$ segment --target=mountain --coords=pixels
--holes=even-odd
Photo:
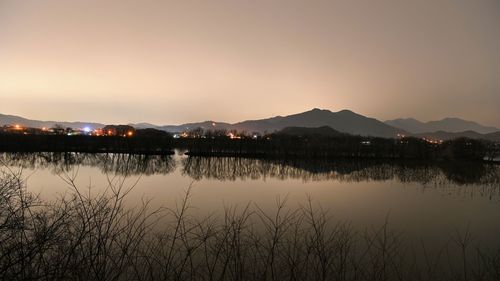
[[[144,129],[151,128],[156,129],[160,126],[149,123],[139,123],[133,124],[135,123],[131,123],[127,125],[129,125],[132,126],[137,129]]]
[[[334,112],[315,108],[315,109],[301,113],[285,116],[278,116],[270,118],[257,120],[249,120],[233,124],[221,122],[208,121],[178,125],[173,125],[159,126],[147,123],[129,124],[138,128],[153,128],[171,132],[180,132],[197,128],[210,129],[232,130],[245,131],[250,133],[254,132],[258,132],[262,133],[266,132],[270,133],[281,130],[287,127],[298,127],[315,128],[327,126],[337,131],[350,134],[383,137],[394,137],[399,133],[407,134],[405,131],[391,126],[376,119],[363,116],[348,110],[343,110],[338,112]],[[20,124],[24,126],[41,128],[42,127],[51,127],[57,124],[67,127],[81,128],[89,126],[93,128],[104,127],[104,124],[95,123],[77,122],[41,121],[27,119],[20,117],[8,115],[0,115],[0,125],[13,124]]]
[[[403,119],[403,118],[385,121],[385,123],[391,126],[402,129],[411,133],[418,134],[420,133],[441,131],[453,133],[458,133],[468,131],[473,131],[477,132],[481,134],[486,134],[495,132],[500,131],[500,129],[494,127],[484,126],[475,122],[471,121],[464,120],[459,118],[445,118],[441,120],[436,121],[422,122],[418,120],[411,118],[407,118]]]
[[[414,134],[415,137],[426,138],[438,140],[448,140],[465,137],[465,138],[478,139],[484,139],[486,138],[484,134],[481,134],[474,131],[470,131],[458,132],[447,132],[443,131],[429,132]]]
[[[316,108],[309,111],[286,116],[278,116],[270,118],[244,121],[232,124],[223,122],[207,121],[177,125],[170,125],[160,126],[148,123],[129,124],[139,129],[152,128],[172,132],[180,132],[200,128],[207,130],[233,130],[250,132],[271,133],[283,130],[288,134],[329,134],[346,133],[354,135],[385,137],[394,137],[398,134],[402,134],[445,140],[463,137],[500,141],[500,129],[483,126],[475,122],[454,118],[446,118],[442,120],[424,123],[412,118],[391,120],[384,122],[358,114],[348,110],[344,110],[336,112]],[[0,114],[0,126],[18,124],[23,126],[36,128],[49,127],[59,124],[65,127],[80,128],[88,127],[93,128],[102,128],[106,124],[87,122],[41,121],[28,119],[17,116]],[[461,128],[470,128],[464,130]]]
[[[228,123],[211,121],[203,121],[205,122],[189,123],[188,123],[180,125],[172,125],[158,126],[158,128],[169,132],[178,132],[187,131],[198,128],[201,128],[205,130],[230,130],[232,129],[232,125]]]
[[[334,112],[315,108],[315,109],[301,113],[285,116],[278,116],[270,118],[244,121],[233,124],[222,122],[208,121],[178,125],[173,125],[157,126],[156,128],[171,132],[180,132],[190,130],[197,128],[210,129],[231,130],[244,131],[249,132],[270,133],[281,130],[288,127],[296,127],[315,128],[327,126],[341,132],[356,135],[366,135],[384,137],[394,137],[399,133],[403,133],[407,134],[406,131],[388,125],[376,119],[363,116],[348,110],[343,110],[338,112]]]
[[[277,134],[281,135],[294,136],[321,136],[334,137],[343,136],[347,135],[331,128],[327,126],[324,126],[316,128],[294,127],[287,127],[276,133]]]
[[[481,134],[474,131],[470,131],[456,132],[448,132],[442,131],[430,132],[415,134],[412,136],[423,138],[427,138],[437,140],[449,140],[464,137],[474,139],[481,139],[493,141],[500,142],[500,131],[492,133],[485,134]]]
[[[500,143],[500,131],[492,133],[490,133],[485,135],[485,139],[486,139],[497,142],[498,143]]]
[[[402,118],[398,119],[390,120],[385,121],[385,123],[391,126],[405,130],[411,133],[418,133],[427,132],[429,131],[425,129],[425,123],[423,123],[415,119],[411,118]]]
[[[394,137],[399,133],[406,133],[405,131],[386,124],[376,119],[363,116],[348,110],[343,110],[338,112],[334,112],[327,110],[323,110],[315,108],[315,109],[301,113],[285,116],[279,116],[266,119],[245,121],[233,124],[233,128],[240,131],[255,132],[271,132],[283,129],[287,127],[298,127],[315,128],[325,126],[330,127],[340,132],[356,135],[374,136],[381,137]]]
[[[0,126],[18,124],[26,127],[41,128],[45,127],[50,128],[57,124],[64,126],[62,127],[82,128],[86,127],[95,128],[101,128],[105,126],[104,124],[88,122],[71,122],[49,121],[43,121],[27,119],[22,117],[17,116],[0,114]]]

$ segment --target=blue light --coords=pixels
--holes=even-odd
[[[84,127],[83,130],[85,133],[89,133],[91,130],[92,129],[88,127]]]

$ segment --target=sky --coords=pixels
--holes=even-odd
[[[327,0],[178,0],[0,0],[0,113],[18,115],[32,119],[113,123],[148,122],[158,124],[172,124],[208,120],[234,122],[302,112],[316,107],[336,111],[347,109],[382,120],[404,117],[414,117],[423,121],[452,117],[458,117],[500,127],[500,0],[347,0],[343,1]]]

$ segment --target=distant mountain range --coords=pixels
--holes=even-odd
[[[47,127],[48,128],[53,127],[58,124],[64,127],[81,128],[87,127],[96,128],[101,128],[105,126],[105,124],[88,122],[74,122],[52,121],[43,121],[27,119],[22,117],[17,116],[0,114],[0,126],[7,125],[11,125],[18,124],[26,127],[39,128]]]
[[[429,132],[436,132],[440,131],[454,133],[464,132],[469,131],[473,131],[482,134],[486,134],[500,131],[500,129],[493,127],[484,126],[475,122],[471,121],[464,120],[459,118],[445,118],[441,120],[436,121],[422,122],[418,120],[411,118],[407,118],[403,119],[403,118],[385,121],[385,123],[389,125],[406,131],[415,134],[419,134]]]
[[[394,137],[399,133],[406,133],[406,131],[388,125],[376,119],[363,116],[348,110],[343,110],[338,112],[334,112],[315,108],[315,109],[301,113],[285,116],[278,116],[265,119],[253,120],[249,120],[232,124],[210,121],[185,124],[177,126],[158,126],[156,128],[172,132],[176,132],[188,130],[200,127],[204,129],[219,129],[243,131],[249,132],[270,133],[281,130],[288,127],[304,127],[313,128],[327,126],[341,132],[355,135],[359,135],[383,137]]]
[[[199,128],[217,130],[230,130],[245,131],[249,133],[257,132],[262,133],[272,133],[286,128],[294,134],[298,132],[309,133],[298,127],[307,128],[313,128],[326,127],[319,130],[328,134],[346,133],[354,135],[370,136],[391,138],[401,134],[445,140],[458,137],[481,138],[500,141],[500,129],[483,126],[477,123],[456,118],[448,118],[438,121],[424,123],[414,119],[397,119],[384,122],[358,114],[348,110],[344,110],[336,112],[316,108],[309,111],[286,116],[278,116],[264,119],[244,121],[232,124],[223,122],[208,121],[178,125],[168,125],[162,126],[146,123],[128,124],[138,128],[154,128],[170,132],[180,132]],[[81,122],[41,121],[28,119],[16,116],[0,114],[0,125],[15,124],[31,127],[53,127],[56,123],[66,127],[81,128],[85,127],[98,128],[104,127],[106,124]]]

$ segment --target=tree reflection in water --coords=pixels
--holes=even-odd
[[[404,183],[418,183],[425,187],[438,186],[445,189],[461,187],[474,186],[474,192],[479,192],[483,195],[500,194],[500,166],[491,164],[464,162],[414,162],[410,161],[400,162],[396,161],[350,160],[317,161],[305,160],[270,160],[222,157],[189,157],[182,160],[183,174],[191,177],[196,180],[207,179],[214,179],[225,181],[274,178],[283,180],[292,179],[297,179],[305,181],[327,181],[331,180],[344,182],[383,181],[394,180]]]
[[[25,169],[51,169],[53,173],[57,174],[70,171],[76,166],[82,166],[97,167],[102,173],[119,175],[123,176],[140,175],[167,174],[171,172],[175,169],[175,163],[171,156],[165,155],[118,154],[113,154],[97,153],[93,154],[89,153],[65,153],[40,152],[36,153],[6,153],[0,154],[0,162],[6,166],[19,167]]]
[[[69,171],[76,166],[85,166],[96,167],[103,173],[125,176],[138,175],[165,175],[174,171],[176,166],[180,166],[182,175],[191,177],[195,180],[212,179],[223,181],[272,179],[286,180],[290,179],[307,181],[339,181],[343,182],[384,181],[394,180],[404,183],[416,183],[421,185],[425,188],[432,187],[439,187],[445,191],[473,191],[482,195],[492,196],[500,194],[500,166],[478,162],[432,162],[361,160],[306,160],[294,159],[290,160],[242,158],[238,157],[184,157],[177,161],[175,157],[162,155],[66,153],[38,152],[40,153],[0,153],[0,163],[4,166],[18,167],[28,169],[50,169],[56,174]],[[474,188],[458,189],[458,187],[470,187]]]

